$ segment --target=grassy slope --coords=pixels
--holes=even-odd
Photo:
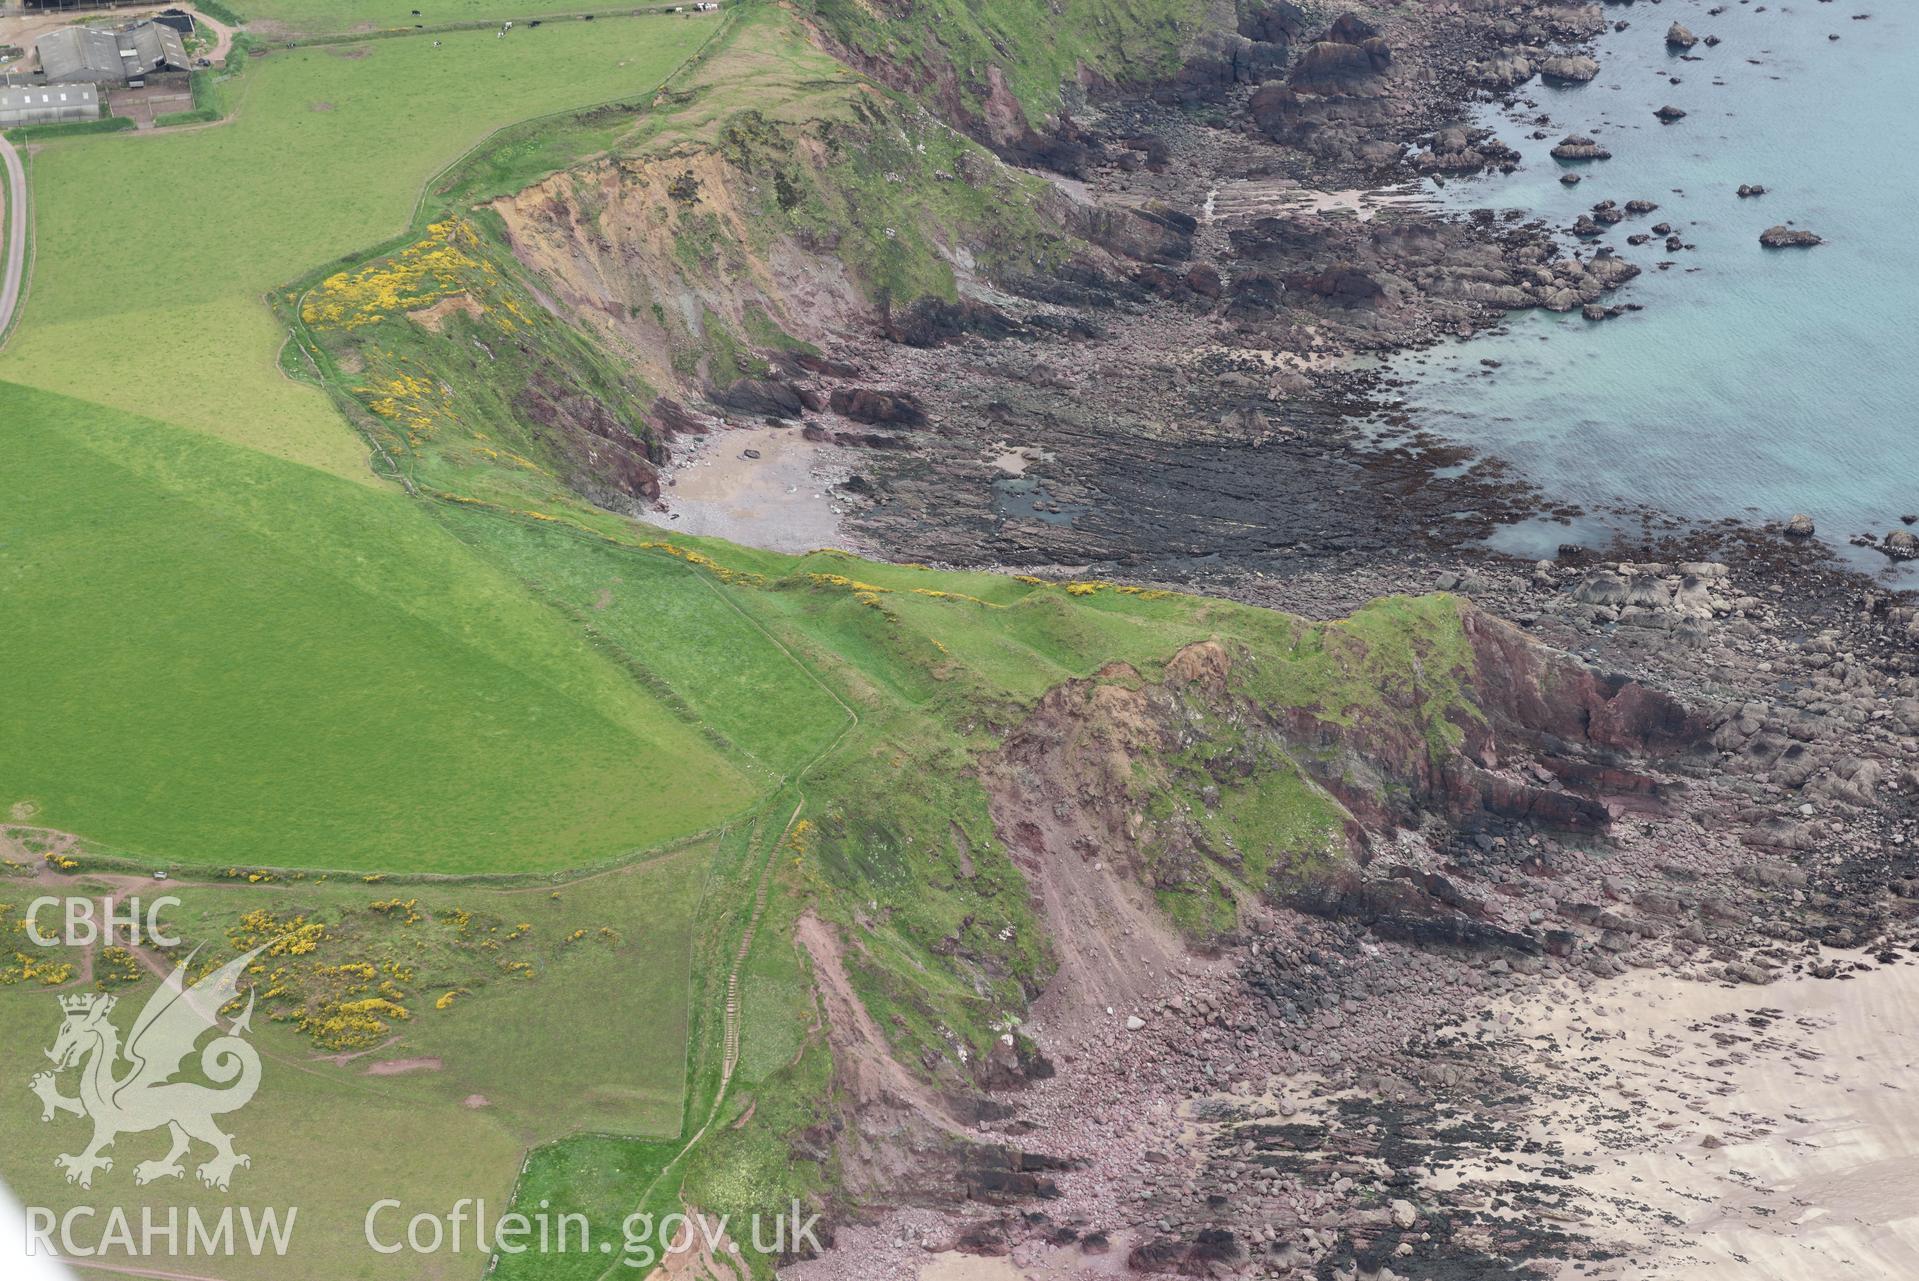
[[[431,190],[435,200],[459,208],[518,193],[558,171],[608,152],[662,151],[680,145],[709,146],[717,142],[722,122],[746,106],[779,121],[808,123],[824,119],[850,119],[849,106],[866,82],[800,37],[790,15],[774,6],[754,5],[727,9],[725,33],[717,38],[673,81],[670,101],[649,101],[626,109],[616,106],[529,121],[504,130],[436,179]]]
[[[587,620],[601,636],[686,701],[697,718],[775,774],[789,776],[822,751],[845,725],[845,714],[820,687],[804,677],[768,637],[753,627],[728,595],[681,561],[666,555],[638,556],[596,539],[582,538],[454,507],[441,513],[446,525],[509,570],[540,583],[567,611]]]
[[[1084,66],[1112,81],[1147,80],[1175,69],[1179,48],[1200,30],[1205,8],[1179,0],[926,0],[908,5],[862,0],[809,0],[807,7],[819,24],[848,46],[889,64],[917,69],[921,76],[951,76],[961,102],[979,116],[989,93],[989,69],[997,69],[1028,120],[1035,127],[1060,111],[1062,90]]]
[[[36,821],[150,857],[191,862],[458,872],[577,867],[713,824],[749,803],[749,782],[686,724],[509,579],[467,552],[407,500],[150,421],[23,388],[0,385],[0,468],[20,496],[0,519],[0,578],[9,588],[9,661],[0,666],[2,803],[37,805]]]
[[[49,145],[35,160],[37,250],[34,286],[17,333],[0,362],[1,377],[145,413],[355,478],[367,478],[363,448],[319,394],[282,376],[275,361],[284,334],[260,296],[306,268],[395,234],[406,223],[424,178],[497,126],[546,112],[621,97],[644,97],[714,29],[710,23],[658,18],[550,25],[500,41],[487,31],[405,39],[287,52],[252,61],[231,87],[234,118],[227,124],[178,134],[69,140]]]

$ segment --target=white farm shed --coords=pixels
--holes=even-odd
[[[0,128],[96,119],[102,114],[98,89],[93,84],[60,84],[14,87],[0,86]]]

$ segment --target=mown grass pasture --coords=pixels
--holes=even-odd
[[[590,5],[580,0],[230,0],[227,6],[249,23],[249,29],[273,38],[410,31],[418,27],[437,28],[461,23],[496,22],[514,18],[522,27],[527,20],[557,15],[597,14],[601,18],[669,7],[663,4],[625,2],[611,7]]]
[[[15,497],[0,512],[0,575],[8,592],[8,660],[0,666],[0,807],[25,806],[33,821],[151,861],[461,874],[540,871],[591,865],[709,827],[750,806],[757,788],[703,736],[513,579],[446,534],[416,502],[163,424],[29,389],[0,384],[0,469]]]

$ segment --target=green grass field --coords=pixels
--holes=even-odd
[[[1,806],[32,805],[35,821],[156,860],[461,873],[552,869],[586,865],[715,824],[751,803],[754,787],[698,733],[510,578],[446,535],[417,503],[176,428],[53,395],[0,384],[0,470],[18,497],[0,515],[0,579],[8,585],[8,661],[0,666]]]
[[[249,23],[249,28],[276,38],[290,34],[337,34],[410,29],[421,24],[428,26],[481,21],[524,20],[553,15],[594,13],[601,16],[625,14],[637,8],[654,7],[639,0],[623,0],[611,5],[595,5],[582,0],[231,0],[230,7]]]
[[[494,561],[541,585],[637,663],[642,663],[689,705],[693,714],[775,775],[790,776],[826,747],[846,725],[846,713],[741,608],[735,597],[671,556],[638,554],[592,539],[454,507],[441,512],[447,526]]]
[[[401,232],[427,178],[497,126],[574,106],[646,95],[715,29],[715,22],[663,17],[545,25],[501,40],[488,31],[399,39],[273,53],[249,63],[227,89],[233,117],[224,124],[189,131],[65,140],[47,145],[34,160],[37,247],[33,285],[15,336],[0,359],[0,377],[147,414],[357,479],[370,479],[363,446],[319,393],[282,376],[275,357],[286,335],[262,301],[262,295],[307,270]]]
[[[185,902],[164,919],[190,943],[220,940],[245,913],[261,910],[327,923],[329,934],[306,961],[327,966],[378,955],[404,958],[416,975],[404,995],[411,1017],[394,1025],[397,1037],[373,1051],[334,1062],[264,1002],[253,1020],[263,1066],[259,1095],[222,1123],[253,1165],[236,1173],[232,1194],[207,1191],[188,1179],[135,1187],[132,1166],[165,1150],[165,1132],[124,1135],[113,1147],[114,1165],[89,1192],[65,1185],[51,1158],[85,1143],[85,1125],[67,1116],[46,1124],[24,1089],[60,1025],[57,991],[30,983],[0,984],[0,1076],[21,1086],[22,1103],[0,1109],[0,1145],[14,1194],[58,1212],[73,1204],[194,1207],[211,1214],[227,1203],[300,1207],[294,1246],[287,1259],[221,1259],[216,1275],[235,1278],[358,1277],[479,1276],[486,1257],[471,1250],[459,1257],[380,1256],[363,1244],[362,1221],[373,1200],[396,1196],[415,1209],[443,1210],[461,1196],[485,1197],[496,1215],[506,1208],[523,1151],[562,1136],[600,1132],[659,1137],[658,1147],[681,1133],[686,1067],[689,972],[698,899],[716,845],[709,840],[667,858],[623,868],[552,891],[448,886],[405,890],[421,907],[416,921],[379,915],[377,938],[351,937],[341,924],[394,890],[356,880],[174,885]],[[461,975],[460,996],[442,1009],[435,998],[458,971],[445,949],[451,912],[530,928],[511,955],[529,958],[530,975],[486,969]],[[154,986],[152,977],[116,988],[123,1031]],[[47,888],[0,877],[0,899],[16,903]],[[373,1064],[425,1060],[434,1064],[390,1076],[369,1071]],[[99,894],[109,887],[81,873],[70,882],[73,893]]]

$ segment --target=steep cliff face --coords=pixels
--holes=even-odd
[[[557,301],[660,387],[669,387],[684,379],[709,379],[718,389],[763,367],[755,349],[821,341],[867,315],[867,300],[845,265],[800,235],[770,233],[758,220],[765,212],[753,173],[715,149],[667,158],[610,159],[563,173],[496,205],[513,251]],[[793,141],[783,160],[812,171],[825,158],[818,138]],[[776,206],[792,198],[771,182],[767,193]]]
[[[1231,649],[1216,641],[1186,647],[1168,663],[1162,681],[1150,682],[1129,666],[1115,663],[1090,679],[1058,685],[982,765],[997,827],[1029,878],[1063,952],[1063,980],[1086,987],[1088,1002],[1125,1002],[1127,973],[1163,968],[1179,950],[1166,921],[1202,938],[1235,928],[1242,906],[1278,887],[1312,879],[1352,860],[1360,840],[1349,811],[1295,761],[1279,722],[1243,694]]]
[[[844,336],[920,324],[930,305],[952,306],[971,284],[1037,275],[1065,263],[1083,248],[1065,228],[1049,186],[1009,168],[960,135],[870,90],[848,92],[833,112],[794,124],[752,110],[727,117],[710,142],[609,158],[571,169],[495,205],[512,251],[561,313],[573,317],[658,389],[742,412],[794,416],[811,405],[794,383],[828,366],[822,354]]]
[[[1210,642],[1183,650],[1155,683],[1122,664],[1055,688],[983,764],[995,822],[1029,879],[1062,955],[1059,978],[1076,1003],[1124,1004],[1138,980],[1165,969],[1180,948],[1164,924],[1201,939],[1230,933],[1256,904],[1290,903],[1328,914],[1356,913],[1412,933],[1463,942],[1480,937],[1467,897],[1438,872],[1457,845],[1523,827],[1581,837],[1600,837],[1620,813],[1658,809],[1667,786],[1656,762],[1702,745],[1710,723],[1660,692],[1594,671],[1463,602],[1437,599],[1376,604],[1344,623],[1302,630],[1286,647]],[[1536,942],[1501,936],[1501,943],[1530,950]]]
[[[1201,958],[1236,957],[1316,916],[1376,938],[1519,957],[1549,952],[1563,941],[1498,909],[1490,850],[1543,837],[1573,845],[1604,842],[1616,815],[1658,804],[1667,778],[1702,743],[1707,721],[1657,691],[1597,672],[1454,597],[1382,600],[1341,621],[1317,625],[1281,616],[1216,618],[1221,630],[1154,665],[1116,662],[1046,690],[972,763],[994,836],[1017,870],[1009,888],[1028,897],[1050,961],[1031,975],[1030,999],[993,1026],[1007,1035],[959,1069],[916,1051],[898,1021],[916,985],[942,981],[917,967],[888,982],[873,979],[889,945],[870,917],[837,930],[808,918],[800,933],[837,1011],[830,1028],[843,1093],[863,1102],[847,1114],[837,1141],[867,1175],[856,1195],[898,1204],[1041,1202],[1059,1194],[1043,1131],[1024,1134],[1041,1152],[974,1144],[965,1125],[1022,1107],[1020,1087],[1055,1074],[1047,1057],[1110,1033],[1129,1012],[1157,1010]],[[930,969],[963,978],[985,958],[977,937],[932,950]],[[950,891],[937,863],[915,893],[934,902]],[[888,1016],[869,1017],[860,999],[877,990]]]

